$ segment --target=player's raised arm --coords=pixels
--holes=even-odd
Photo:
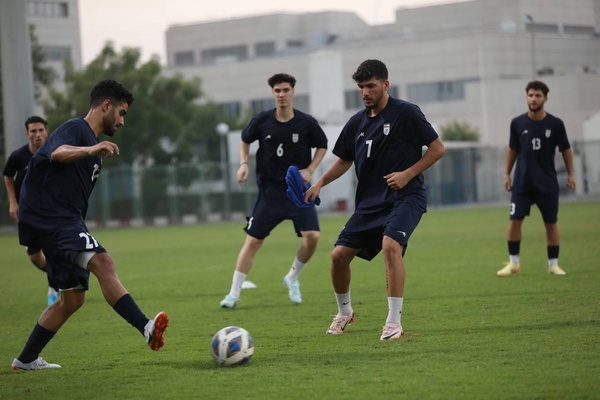
[[[51,160],[54,162],[59,162],[68,163],[75,162],[89,156],[96,156],[111,157],[115,155],[119,155],[119,149],[117,145],[111,142],[104,141],[92,146],[79,146],[63,145],[54,150],[51,155]]]

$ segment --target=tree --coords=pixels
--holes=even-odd
[[[66,93],[50,90],[50,98],[44,105],[50,126],[56,126],[70,118],[86,115],[89,108],[89,93],[93,86],[102,79],[114,79],[120,82],[133,93],[135,100],[125,119],[125,123],[110,140],[115,142],[120,148],[120,157],[110,159],[110,162],[130,163],[136,160],[152,160],[159,164],[190,161],[199,147],[206,149],[203,159],[219,160],[219,138],[215,132],[215,127],[218,122],[226,122],[233,126],[235,122],[229,121],[220,112],[218,106],[203,99],[200,78],[185,79],[180,74],[169,77],[162,75],[162,69],[157,56],[144,63],[140,61],[140,50],[135,48],[123,48],[119,53],[115,51],[111,42],[107,42],[99,55],[80,72],[68,67],[65,75]],[[201,105],[202,100],[207,104]]]
[[[476,142],[479,141],[480,135],[478,129],[472,126],[468,123],[455,120],[453,120],[443,125],[440,128],[441,135],[443,140],[450,141],[472,141]]]

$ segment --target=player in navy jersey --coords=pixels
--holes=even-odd
[[[12,219],[18,222],[18,204],[21,186],[28,167],[29,162],[33,155],[41,146],[46,140],[48,136],[47,128],[47,121],[43,118],[39,116],[31,116],[25,121],[26,133],[28,143],[12,152],[8,158],[3,171],[5,185],[7,192],[9,203],[9,214]],[[46,271],[46,260],[44,255],[40,248],[32,247],[27,247],[26,251],[32,264],[42,271]],[[58,294],[49,283],[47,298],[48,306],[56,301]]]
[[[21,191],[19,214],[19,238],[22,245],[40,247],[46,256],[46,270],[51,282],[62,293],[57,301],[41,314],[21,353],[12,363],[12,370],[35,370],[61,367],[57,364],[50,364],[38,356],[63,325],[84,303],[90,272],[96,276],[105,299],[111,307],[129,323],[139,330],[152,350],[157,350],[164,345],[163,334],[168,325],[168,316],[162,311],[151,321],[144,315],[118,278],[114,261],[108,253],[89,232],[84,221],[88,205],[88,200],[100,173],[103,157],[112,157],[119,154],[119,146],[109,141],[98,141],[102,132],[111,137],[124,123],[125,114],[134,100],[133,96],[124,86],[113,80],[103,80],[92,89],[90,96],[90,109],[86,117],[72,119],[59,126],[32,158]]]
[[[573,155],[564,124],[562,120],[546,112],[544,108],[549,90],[546,84],[540,81],[530,81],[526,87],[526,98],[528,106],[528,112],[513,119],[510,128],[510,139],[506,159],[504,186],[507,191],[511,191],[511,198],[509,222],[507,238],[509,257],[509,262],[497,272],[497,276],[504,277],[518,273],[521,269],[519,256],[521,239],[521,229],[524,218],[530,214],[531,205],[536,204],[541,212],[546,231],[546,238],[548,262],[548,273],[555,275],[566,275],[565,271],[558,265],[559,247],[559,234],[557,220],[559,201],[559,186],[554,163],[555,153],[557,148],[561,151],[568,175],[567,187],[575,191],[576,185],[573,170]],[[510,175],[516,161],[516,165],[512,182]]]
[[[405,278],[404,254],[410,238],[427,207],[427,196],[422,173],[444,155],[445,149],[443,143],[417,105],[389,96],[388,70],[384,63],[378,60],[365,60],[352,76],[359,89],[365,108],[350,118],[342,130],[332,152],[339,158],[306,193],[305,200],[314,200],[322,188],[344,174],[354,164],[358,180],[355,197],[355,210],[339,235],[332,253],[331,277],[338,307],[338,311],[326,333],[336,335],[342,334],[347,326],[355,320],[350,293],[351,270],[350,263],[356,256],[370,261],[382,250],[386,271],[388,314],[380,339],[384,340],[399,339],[403,334],[401,323]],[[423,146],[427,146],[427,150],[423,153]]]
[[[298,277],[316,249],[320,234],[316,207],[308,208],[297,207],[287,196],[286,172],[291,165],[297,166],[305,183],[309,182],[312,175],[326,154],[327,146],[326,135],[313,117],[294,108],[292,103],[296,79],[291,75],[278,73],[268,79],[268,83],[272,90],[272,95],[276,103],[276,108],[257,114],[243,131],[240,144],[240,166],[237,172],[237,181],[241,186],[248,179],[249,171],[248,161],[250,144],[258,140],[259,146],[256,156],[256,175],[259,193],[247,225],[244,229],[247,235],[238,256],[230,290],[220,304],[222,308],[235,309],[239,300],[241,288],[253,264],[255,256],[266,238],[274,228],[284,220],[289,219],[293,221],[296,233],[302,240],[290,270],[283,280],[292,303],[297,304],[302,301]],[[314,156],[312,154],[312,148],[316,148]]]

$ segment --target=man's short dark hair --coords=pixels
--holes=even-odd
[[[268,81],[269,86],[272,88],[277,84],[282,83],[289,83],[292,88],[294,88],[296,83],[296,79],[292,76],[288,74],[284,73],[277,73],[269,78]]]
[[[30,117],[25,121],[25,125],[27,132],[29,129],[29,124],[36,123],[42,123],[44,126],[45,128],[47,125],[47,121],[43,118],[39,116],[35,116],[35,115]]]
[[[100,82],[93,88],[90,94],[90,106],[95,107],[102,103],[104,100],[109,99],[115,104],[125,102],[130,105],[134,102],[134,98],[131,92],[118,82],[114,80],[108,79]]]
[[[362,62],[352,76],[353,80],[358,83],[364,81],[374,78],[379,80],[384,81],[388,80],[388,71],[386,65],[382,62],[378,60],[373,59],[369,59]]]
[[[543,82],[538,80],[533,80],[535,81],[530,81],[527,85],[525,90],[527,94],[530,89],[542,91],[542,92],[546,98],[549,91],[549,90],[548,86]]]

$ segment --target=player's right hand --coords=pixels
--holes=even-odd
[[[237,172],[236,176],[238,184],[241,186],[247,181],[249,174],[249,168],[247,163],[243,163],[245,164],[241,164]]]
[[[114,143],[107,141],[103,141],[91,147],[91,155],[99,155],[103,157],[107,157],[109,158],[115,155],[119,155],[120,154],[118,146]]]
[[[16,221],[18,221],[18,209],[19,211],[18,203],[14,202],[15,203],[11,202],[9,205],[9,214],[12,219]]]

